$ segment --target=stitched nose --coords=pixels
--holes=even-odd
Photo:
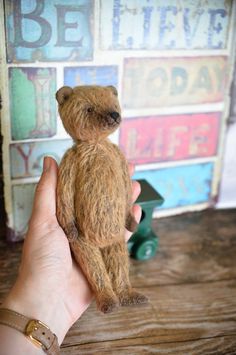
[[[117,120],[119,117],[120,116],[118,112],[111,112],[109,113],[111,117],[115,120]]]

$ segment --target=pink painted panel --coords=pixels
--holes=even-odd
[[[120,134],[120,145],[128,159],[136,164],[142,164],[155,162],[190,159],[193,158],[214,156],[217,152],[217,147],[219,132],[219,124],[221,113],[206,113],[160,116],[154,116],[126,119],[122,123]]]

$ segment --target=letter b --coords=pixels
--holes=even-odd
[[[21,6],[21,0],[16,1],[12,1],[13,5],[13,10],[14,32],[15,32],[14,43],[15,48],[19,46],[29,48],[35,48],[43,46],[48,43],[51,37],[52,30],[50,24],[45,19],[40,16],[44,9],[44,0],[35,0],[36,4],[35,8],[32,12],[25,14],[22,13]],[[36,41],[28,41],[23,38],[23,33],[22,29],[23,23],[23,19],[27,19],[36,22],[40,27],[41,33],[39,37]]]

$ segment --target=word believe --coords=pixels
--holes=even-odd
[[[216,0],[206,1],[195,1],[183,0],[180,2],[169,0],[142,0],[138,1],[130,0],[102,0],[101,33],[103,49],[159,49],[192,48],[207,48],[212,49],[225,48],[231,3],[231,1]]]

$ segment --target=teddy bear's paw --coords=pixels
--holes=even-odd
[[[119,303],[117,298],[109,297],[105,297],[98,302],[97,306],[100,311],[104,313],[111,313],[112,311],[118,307]]]
[[[72,242],[77,241],[78,239],[78,231],[74,223],[72,222],[68,224],[67,225],[64,229],[65,232],[67,236],[69,241]]]
[[[134,218],[131,214],[129,214],[126,220],[126,229],[131,232],[134,233],[136,231],[138,224]]]
[[[123,306],[129,306],[133,305],[144,304],[148,303],[148,298],[144,295],[141,293],[134,290],[130,290],[130,291],[122,293],[119,295],[120,305]]]

